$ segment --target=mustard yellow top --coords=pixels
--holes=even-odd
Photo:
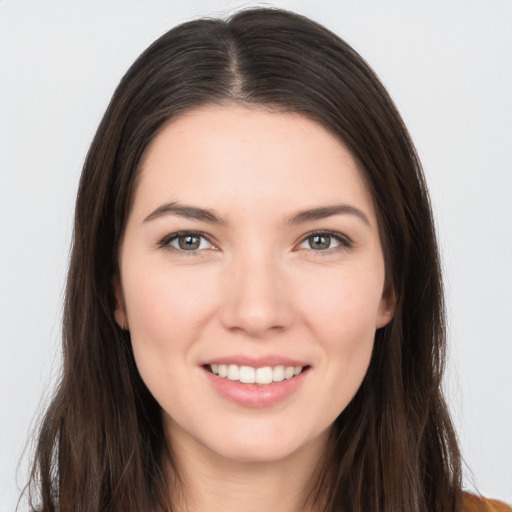
[[[473,494],[465,493],[463,503],[463,508],[464,512],[512,512],[512,506],[509,505],[501,501],[486,498],[479,496]]]

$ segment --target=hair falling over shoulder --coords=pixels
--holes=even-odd
[[[30,486],[32,509],[42,512],[170,512],[180,491],[179,473],[164,434],[161,409],[138,375],[128,333],[115,324],[112,282],[117,273],[118,251],[136,183],[139,164],[146,147],[167,121],[198,105],[230,101],[296,112],[320,123],[343,142],[359,162],[375,204],[385,258],[388,285],[392,287],[398,301],[392,322],[377,331],[370,367],[358,394],[334,423],[327,452],[308,503],[317,512],[407,512],[460,511],[462,506],[460,453],[441,389],[445,352],[445,318],[439,258],[428,195],[421,167],[405,126],[385,89],[363,59],[347,44],[325,28],[302,16],[276,9],[243,10],[227,20],[201,19],[175,27],[150,46],[129,69],[116,91],[94,138],[84,165],[77,198],[72,251],[67,282],[63,326],[63,375],[40,428]]]

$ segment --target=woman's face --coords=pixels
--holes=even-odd
[[[141,165],[141,174],[120,252],[120,281],[116,285],[118,323],[130,331],[136,363],[143,380],[163,409],[169,436],[177,446],[197,446],[211,454],[240,461],[278,460],[312,446],[323,446],[331,424],[355,395],[368,368],[376,329],[388,323],[393,313],[393,301],[385,289],[384,263],[373,202],[350,151],[320,125],[299,115],[230,105],[196,108],[168,124],[151,143]]]

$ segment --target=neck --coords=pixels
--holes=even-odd
[[[321,439],[317,439],[283,459],[268,461],[243,461],[231,460],[218,455],[191,439],[171,442],[174,461],[179,475],[180,499],[173,498],[176,506],[172,509],[181,512],[255,512],[279,510],[279,512],[312,512],[316,510],[308,501],[308,496],[315,483],[316,469],[325,447],[327,439],[327,432]]]

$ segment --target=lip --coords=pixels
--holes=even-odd
[[[305,381],[311,369],[308,365],[292,359],[277,357],[254,358],[229,357],[225,358],[213,359],[202,365],[202,370],[209,384],[215,392],[223,398],[239,406],[249,408],[262,408],[269,407],[283,402],[293,394],[298,391]],[[210,372],[207,366],[212,364],[233,364],[250,366],[257,368],[268,366],[299,366],[306,367],[300,374],[289,379],[264,385],[243,383],[220,377]]]

